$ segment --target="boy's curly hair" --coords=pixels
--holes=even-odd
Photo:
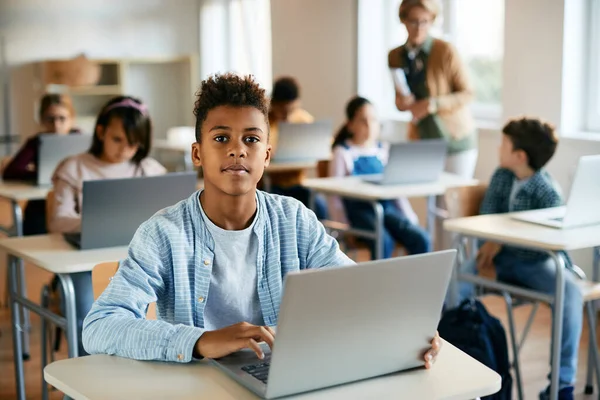
[[[527,156],[529,167],[535,171],[542,169],[552,157],[557,149],[558,139],[554,126],[537,118],[530,118],[525,117],[517,119],[512,119],[505,125],[502,131],[512,142],[514,150],[521,150],[525,152]]]
[[[265,90],[260,87],[252,75],[242,76],[230,73],[212,75],[202,82],[199,90],[196,94],[197,98],[194,107],[194,114],[196,117],[195,134],[197,142],[201,142],[201,129],[202,123],[206,120],[208,112],[213,109],[220,106],[245,107],[253,107],[259,110],[267,118],[269,107],[269,101],[265,94]]]

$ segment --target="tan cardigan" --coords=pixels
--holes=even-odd
[[[431,98],[436,99],[437,113],[453,139],[459,140],[475,133],[474,119],[467,105],[473,100],[473,90],[470,84],[466,68],[456,50],[451,44],[439,39],[433,39],[426,66],[426,84]],[[404,45],[390,51],[388,57],[388,64],[390,68],[404,68],[403,54],[405,50]],[[408,129],[408,136],[410,140],[418,140],[419,136],[416,126],[411,123]]]

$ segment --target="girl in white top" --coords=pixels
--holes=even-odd
[[[53,207],[49,215],[49,231],[64,233],[80,231],[81,223],[82,189],[84,181],[145,176],[161,175],[166,173],[166,169],[155,160],[147,156],[151,149],[152,126],[147,107],[140,101],[132,97],[120,96],[108,102],[101,110],[97,120],[91,146],[89,151],[63,160],[59,165],[53,175]],[[76,315],[78,323],[79,356],[87,354],[82,346],[81,335],[83,320],[94,302],[91,272],[71,274],[76,297]],[[56,298],[63,288],[56,276],[51,283],[51,297]],[[55,299],[55,303],[61,300]],[[107,209],[107,213],[112,211]]]
[[[166,174],[166,169],[155,160],[149,157],[151,145],[151,122],[147,108],[142,102],[132,97],[121,96],[113,99],[104,106],[98,117],[90,151],[70,157],[61,162],[54,173],[53,180],[54,189],[53,193],[54,199],[49,221],[49,232],[80,232],[83,181],[159,175]]]
[[[378,141],[380,126],[373,106],[367,99],[360,97],[355,97],[348,104],[346,110],[347,121],[336,136],[333,146],[333,159],[330,165],[330,176],[338,176],[373,174],[381,174],[388,159],[389,145]],[[427,232],[418,225],[418,220],[410,204],[407,199],[402,198],[395,201],[381,201],[384,213],[384,227],[383,231],[384,247],[384,258],[391,258],[396,243],[402,244],[411,255],[431,251],[431,243]],[[345,215],[350,224],[355,228],[368,230],[375,230],[375,213],[372,206],[367,202],[347,199],[342,200],[336,199],[334,206],[334,211],[340,220],[340,211],[345,211]],[[372,256],[375,257],[374,245],[373,241],[369,240]]]

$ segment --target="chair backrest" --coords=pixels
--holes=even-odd
[[[329,169],[330,161],[328,160],[322,160],[317,163],[317,176],[320,178],[328,177],[329,175]]]
[[[119,266],[119,262],[105,262],[107,263],[102,263],[95,266],[92,271],[92,281],[94,297],[96,300],[108,285],[111,279],[117,271]],[[148,308],[146,316],[147,319],[156,319],[156,303],[151,303]]]
[[[50,190],[47,194],[46,199],[46,228],[48,229],[50,225],[50,220],[52,215],[54,211],[55,203],[54,191]]]
[[[448,189],[445,194],[445,201],[448,213],[448,218],[458,218],[479,215],[479,210],[487,189],[487,185],[481,184],[480,185],[474,186],[460,187]]]

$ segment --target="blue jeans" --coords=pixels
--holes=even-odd
[[[296,199],[303,203],[305,206],[310,208],[310,193],[309,189],[299,185],[288,187],[284,187],[273,185],[271,191],[275,194],[291,197]],[[328,211],[327,202],[325,198],[321,195],[316,194],[315,197],[315,207],[314,211],[318,219],[328,219]]]
[[[564,275],[565,281],[562,339],[561,343],[559,380],[561,388],[574,385],[576,376],[578,351],[583,321],[583,297],[576,283],[579,278],[569,270],[566,270]],[[556,277],[556,269],[553,259],[549,258],[542,261],[526,261],[501,251],[494,259],[498,281],[520,286],[550,295],[555,295]],[[473,285],[466,282],[460,282],[459,287],[460,299],[474,296]],[[459,269],[464,273],[476,273],[476,261],[473,259],[463,264]]]
[[[73,282],[75,297],[76,318],[77,322],[78,348],[78,354],[80,357],[88,354],[83,347],[82,338],[82,329],[84,320],[91,308],[94,301],[94,298],[91,272],[83,272],[71,274],[71,278]],[[61,310],[62,314],[66,317],[66,306],[64,302],[64,294],[61,282],[57,277],[58,283],[58,287],[61,292],[61,300],[62,298]]]
[[[384,228],[382,234],[383,235],[384,247],[383,258],[391,258],[397,242],[404,246],[409,254],[417,254],[430,252],[432,247],[428,232],[418,225],[412,223],[396,205],[393,201],[382,201]],[[346,214],[351,226],[355,228],[373,231],[375,230],[375,213],[371,204],[367,202],[353,200],[343,199]],[[369,246],[373,260],[376,254],[375,247],[375,241],[367,239],[365,241]]]

